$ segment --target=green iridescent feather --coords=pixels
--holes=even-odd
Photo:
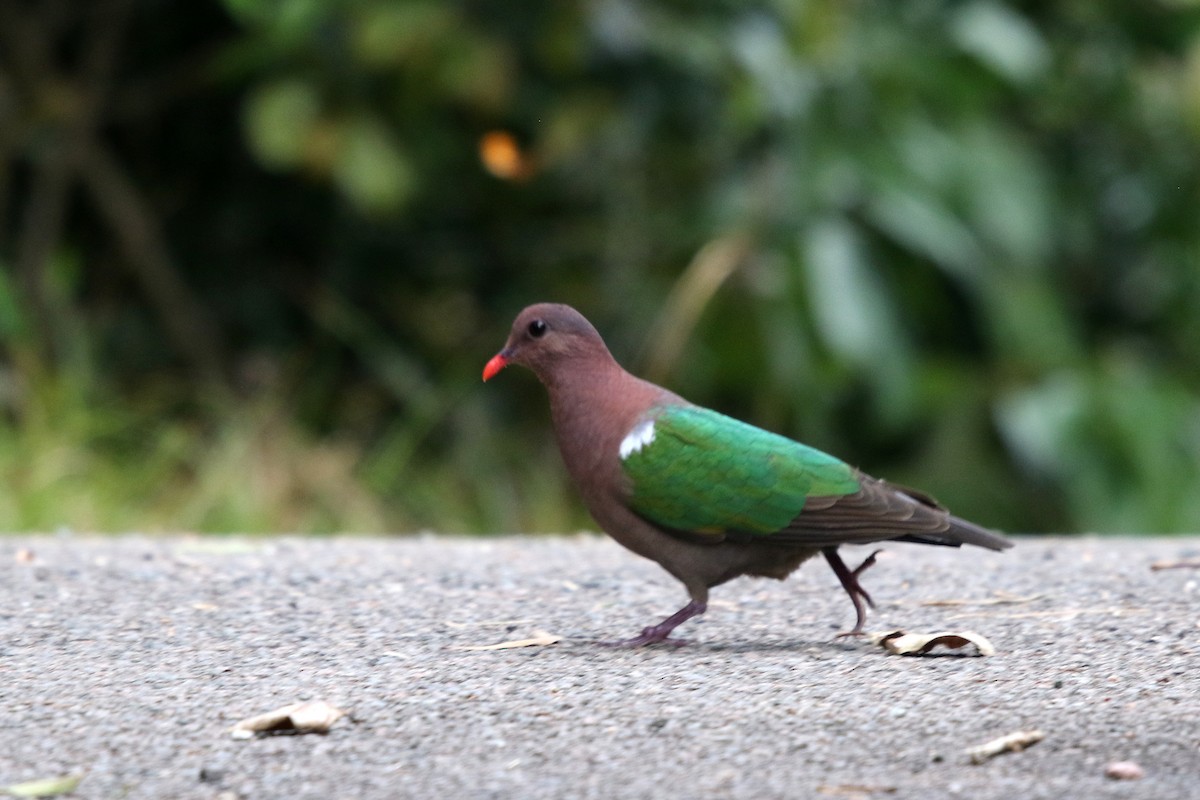
[[[843,496],[859,491],[860,484],[852,467],[828,454],[707,409],[688,406],[670,406],[651,410],[644,419],[654,419],[654,440],[629,454],[621,463],[632,484],[632,508],[651,521],[673,529],[715,534],[736,531],[767,535],[786,527],[801,511],[808,496]]]

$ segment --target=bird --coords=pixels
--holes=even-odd
[[[861,586],[859,576],[876,562],[877,549],[851,570],[838,554],[840,545],[897,541],[958,547],[964,543],[1000,552],[1013,544],[1007,538],[953,515],[928,494],[870,476],[832,455],[690,402],[672,392],[628,372],[615,360],[598,331],[580,312],[565,304],[537,303],[518,313],[503,348],[486,363],[482,376],[485,383],[510,364],[528,368],[547,389],[554,432],[564,465],[593,518],[608,535],[632,552],[656,562],[685,587],[690,602],[671,615],[617,645],[686,644],[670,635],[680,624],[706,612],[710,590],[741,575],[784,580],[804,562],[821,553],[852,602],[856,616],[854,627],[838,636],[862,636],[871,597]]]

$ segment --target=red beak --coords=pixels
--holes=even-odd
[[[497,354],[488,361],[484,368],[482,376],[485,383],[507,366],[508,361],[503,352]]]

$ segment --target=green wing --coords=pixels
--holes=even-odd
[[[631,508],[648,519],[667,528],[705,534],[739,532],[766,535],[780,531],[799,515],[808,497],[853,495],[862,488],[854,470],[845,463],[822,452],[710,410],[689,406],[671,406],[652,409],[621,444],[622,467],[632,486]]]

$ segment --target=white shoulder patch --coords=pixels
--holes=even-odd
[[[655,437],[655,431],[654,420],[645,420],[634,427],[619,444],[619,455],[622,461],[654,441]]]

